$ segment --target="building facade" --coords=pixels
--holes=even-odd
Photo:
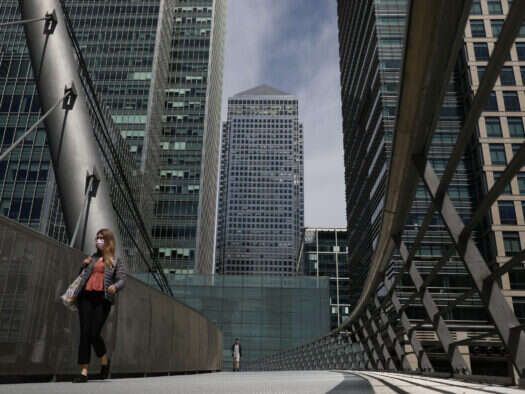
[[[160,262],[168,272],[211,274],[214,266],[215,229],[217,206],[218,173],[220,150],[220,124],[226,14],[226,0],[175,0],[173,37],[171,44],[168,83],[166,91],[164,123],[160,140],[159,163],[160,180],[155,191],[155,208],[152,234]]]
[[[303,133],[298,114],[298,98],[264,84],[236,95],[228,100],[228,117],[223,126],[220,187],[219,192],[219,214],[217,228],[216,272],[223,274],[252,274],[293,275],[296,256],[300,242],[300,236],[304,223],[303,146]]]
[[[360,2],[348,2],[339,0],[338,7],[344,143],[350,282],[350,304],[356,303],[368,273],[380,231],[396,116],[408,2],[404,0],[368,0]],[[467,149],[449,187],[449,194],[464,222],[468,222],[480,199],[493,183],[499,165],[506,164],[516,150],[512,144],[523,143],[522,85],[518,55],[521,44],[518,38],[502,74],[504,84],[499,83],[480,122],[480,133]],[[501,28],[504,13],[508,11],[508,1],[475,1],[465,37],[465,49],[460,55],[449,83],[428,157],[438,176],[442,174],[461,128],[479,77],[496,40],[495,34],[485,34]],[[521,249],[519,226],[522,222],[518,178],[507,195],[493,209],[493,215],[471,234],[487,261],[506,261],[511,254]],[[474,296],[464,301],[444,316],[453,335],[474,335],[491,329],[491,323],[478,297]],[[456,253],[432,283],[432,295],[438,307],[444,307],[471,285],[471,280]],[[452,243],[440,217],[436,213],[414,260],[422,276],[427,276]],[[425,187],[420,182],[403,234],[403,240],[410,250],[430,202]],[[484,357],[491,357],[495,369],[506,371],[507,366],[495,347],[486,344],[470,350],[473,372],[482,372]],[[417,301],[411,303],[406,311],[410,319],[417,322],[427,318],[422,305]],[[404,302],[413,292],[413,286],[408,274],[396,290],[399,297]],[[403,261],[395,251],[387,271],[392,279],[399,270]],[[424,327],[418,333],[425,346],[438,340],[433,333],[425,333]],[[514,286],[523,286],[523,275],[512,272]],[[432,354],[433,362],[439,367],[443,354]],[[501,227],[500,214],[509,221],[509,226]],[[515,310],[522,308],[519,298],[514,297]],[[512,286],[509,278],[502,280],[507,289]]]
[[[479,177],[480,193],[485,194],[490,189],[513,156],[525,141],[524,121],[525,107],[525,28],[522,27],[501,72],[487,106],[480,116],[475,152],[480,165]],[[482,242],[486,249],[487,260],[500,266],[525,247],[525,172],[520,172],[492,207],[491,214],[487,219],[486,230],[483,234]],[[470,74],[469,82],[473,92],[477,90],[487,64],[488,59],[494,48],[505,17],[509,10],[512,2],[508,0],[478,0],[473,2],[468,24],[465,33],[465,54]],[[518,318],[525,320],[525,269],[522,264],[501,277],[501,285]]]
[[[135,196],[140,207],[145,227],[153,239],[156,257],[166,269],[212,271],[213,259],[214,230],[208,221],[215,222],[217,177],[213,175],[218,167],[225,9],[225,0],[159,0],[135,1],[113,0],[103,3],[64,0],[63,5],[69,16],[98,97],[110,116],[117,135],[111,139],[128,151],[123,160],[130,169],[129,182],[140,185],[141,192]],[[41,127],[0,164],[0,194],[2,213],[62,241],[67,240],[61,212],[60,201],[45,140],[45,130]],[[2,38],[0,58],[0,134],[4,150],[40,116],[40,108],[27,53],[24,33],[21,26],[0,27]],[[0,1],[0,17],[3,21],[18,20],[20,13],[16,2]],[[199,264],[197,249],[200,242],[204,251]],[[204,217],[200,226],[199,216]]]
[[[325,277],[329,278],[330,296],[330,328],[334,329],[341,325],[349,315],[350,309],[350,275],[348,261],[348,240],[346,228],[304,228],[303,237],[297,260],[297,273],[301,275],[310,276],[318,278]]]

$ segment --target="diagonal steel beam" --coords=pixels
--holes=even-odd
[[[415,330],[411,330],[410,322],[405,312],[401,310],[401,304],[399,300],[395,291],[391,295],[391,300],[392,304],[399,315],[400,321],[407,336],[414,352],[417,358],[419,367],[423,372],[433,372],[434,369],[428,357],[419,340],[417,339]]]
[[[371,328],[372,335],[375,335],[375,338],[381,352],[382,352],[383,358],[385,365],[385,369],[391,371],[396,371],[397,369],[383,338],[382,333],[378,328],[368,308],[366,312],[367,321]]]
[[[447,325],[436,304],[428,288],[423,287],[424,282],[414,262],[409,265],[408,272],[415,286],[417,292],[419,292],[424,309],[432,324],[442,346],[449,359],[452,368],[456,374],[463,374],[471,375],[470,369],[457,347],[452,346],[453,340]],[[399,240],[398,245],[401,257],[406,261],[408,257],[408,251],[403,241]]]
[[[357,323],[352,326],[353,330],[357,337],[360,343],[363,348],[364,352],[363,352],[366,357],[367,363],[369,365],[376,370],[380,369],[384,369],[374,349],[370,345],[367,337],[362,334],[360,328]]]
[[[382,324],[386,327],[386,331],[389,339],[392,344],[398,358],[402,366],[404,371],[411,372],[415,372],[408,360],[405,352],[396,336],[391,324],[388,320],[386,314],[379,301],[376,296],[374,301],[376,308],[379,312]]]
[[[442,217],[454,243],[473,281],[475,286],[491,317],[503,342],[508,350],[510,360],[514,365],[521,377],[525,375],[525,333],[520,329],[520,325],[514,313],[502,293],[497,281],[491,280],[491,272],[486,262],[471,237],[470,231],[464,232],[465,226],[462,220],[458,214],[447,193],[442,196],[442,205],[440,211]],[[435,198],[438,189],[439,179],[431,165],[427,162],[422,177],[432,197]]]

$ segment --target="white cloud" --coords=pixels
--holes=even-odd
[[[273,29],[285,8],[284,3],[280,1],[256,0],[229,0],[226,46],[225,55],[223,99],[223,119],[226,119],[227,99],[235,94],[260,84],[264,77],[264,57],[269,55],[265,52],[267,47],[272,40],[277,31]]]
[[[346,226],[342,137],[336,4],[335,0],[321,2],[310,0],[230,0],[225,69],[223,111],[223,119],[226,119],[227,98],[243,90],[265,83],[297,95],[300,101],[300,119],[304,125],[305,189],[305,226]],[[307,12],[306,7],[316,11],[322,8],[324,12]],[[294,18],[301,9],[304,14]]]

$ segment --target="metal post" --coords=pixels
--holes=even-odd
[[[382,334],[375,323],[370,312],[368,307],[365,312],[367,319],[368,324],[370,325],[371,329],[372,336],[375,335],[376,341],[378,344],[379,349],[382,353],[385,365],[385,369],[395,371],[397,369],[393,361],[389,351],[382,337]]]
[[[453,340],[447,325],[438,308],[428,288],[423,286],[423,280],[413,260],[409,265],[408,270],[410,276],[415,286],[416,290],[419,294],[425,311],[431,322],[441,344],[451,364],[453,370],[455,374],[470,375],[471,371],[462,355],[457,347],[452,346]],[[408,251],[403,241],[398,240],[397,244],[403,261],[407,263],[408,257]]]
[[[474,284],[492,319],[503,342],[508,350],[510,359],[522,378],[525,374],[525,335],[519,322],[506,300],[498,283],[492,276],[485,260],[479,251],[468,230],[461,219],[447,193],[444,193],[440,206],[440,214],[455,246],[462,260],[472,279]],[[435,200],[440,181],[430,163],[426,163],[422,177],[431,196]]]
[[[411,330],[410,322],[404,310],[402,310],[401,304],[399,300],[395,291],[391,291],[391,301],[396,311],[400,316],[400,320],[405,332],[408,337],[409,341],[418,361],[419,367],[423,372],[433,372],[434,370],[432,365],[429,359],[420,342],[416,336],[415,330]]]
[[[84,95],[80,91],[74,108],[63,111],[53,111],[45,120],[48,141],[57,182],[61,197],[64,216],[68,237],[72,237],[76,222],[82,210],[85,190],[84,174],[96,168],[104,168],[94,135],[88,107]],[[51,36],[46,21],[43,29],[40,23],[25,23],[24,28],[30,56],[40,100],[42,111],[48,111],[64,95],[63,88],[73,83],[77,86],[82,86],[78,71],[78,64],[74,56],[73,46],[67,32],[62,6],[58,0],[20,0],[20,6],[22,19],[32,19],[39,18],[50,10],[55,10],[56,22],[55,30]],[[122,245],[118,222],[113,208],[108,186],[103,177],[100,182],[97,198],[92,201],[85,227],[75,241],[75,247],[89,253],[93,252],[93,242],[96,232],[102,228],[110,228],[115,234],[117,246]],[[117,256],[123,248],[117,247]]]
[[[404,371],[408,371],[412,372],[416,370],[412,366],[407,359],[405,352],[398,339],[389,321],[385,312],[381,307],[381,305],[377,297],[374,299],[375,305],[379,312],[382,324],[386,326],[387,334],[389,339],[393,346],[397,356],[401,364]]]

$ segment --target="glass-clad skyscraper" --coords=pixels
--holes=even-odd
[[[160,128],[160,114],[155,115],[154,108],[162,105],[162,90],[150,91],[158,24],[169,32],[169,11],[164,1],[164,19],[159,22],[160,0],[151,0],[133,4],[123,1],[112,1],[101,4],[67,0],[62,3],[69,15],[99,97],[111,114],[122,135],[129,142],[129,149],[137,164],[141,163],[153,173],[143,148],[148,116],[148,101],[151,100],[149,119],[149,138],[153,141]],[[49,156],[45,142],[45,131],[42,126],[0,164],[2,210],[3,214],[59,239],[66,240],[60,205]],[[40,107],[27,52],[24,32],[21,26],[2,27],[0,81],[1,91],[0,104],[0,133],[3,137],[1,148],[5,149],[40,116]],[[5,21],[21,19],[17,2],[1,1],[0,6],[0,20]],[[150,153],[148,159],[152,160],[155,155]]]
[[[166,90],[164,123],[160,139],[159,162],[160,181],[155,189],[155,216],[152,235],[162,264],[169,272],[192,273],[208,274],[213,272],[213,261],[215,242],[215,229],[217,205],[217,190],[220,147],[222,84],[226,14],[226,0],[175,0],[173,37],[171,43],[168,81]]]
[[[222,72],[225,13],[225,0],[194,0],[190,1],[164,0],[88,2],[63,0],[62,4],[70,19],[99,99],[117,127],[122,141],[126,141],[131,156],[127,162],[132,167],[133,181],[142,185],[142,194],[137,197],[147,230],[151,233],[157,257],[166,269],[182,268],[193,270],[197,262],[198,239],[204,250],[199,270],[211,273],[213,262],[208,250],[213,250],[214,238],[207,222],[215,217],[216,180],[213,176],[218,166]],[[66,240],[60,204],[45,140],[45,131],[41,127],[0,164],[0,193],[2,213],[58,239]],[[0,27],[0,132],[3,150],[39,117],[39,104],[26,49],[25,37],[21,26]],[[0,17],[2,21],[19,20],[18,2],[0,0]],[[205,216],[201,232],[198,228],[200,212]]]
[[[355,304],[361,292],[379,238],[396,116],[408,2],[404,0],[369,0],[357,2],[340,1],[338,6],[345,165],[351,304]],[[461,128],[472,97],[468,58],[462,50],[452,74],[441,110],[440,117],[430,148],[428,158],[438,176],[442,174]],[[452,200],[464,222],[469,222],[473,211],[484,192],[480,186],[480,174],[487,164],[480,161],[477,141],[473,140],[459,164],[448,191]],[[454,337],[476,335],[491,329],[491,322],[475,294],[443,315]],[[432,296],[438,307],[446,307],[451,299],[455,299],[471,285],[471,280],[456,252],[431,283]],[[452,243],[439,215],[436,213],[416,255],[414,261],[423,278],[429,275],[435,265],[447,252]],[[402,239],[410,250],[430,203],[425,187],[419,184]],[[471,235],[487,259],[492,254],[486,231],[490,226],[489,219]],[[488,354],[494,361],[498,353],[486,343],[482,346],[469,349],[473,370],[480,371],[479,361]],[[406,310],[408,317],[419,323],[427,317],[422,304],[417,299],[412,301]],[[413,292],[412,280],[406,274],[396,290],[403,303]],[[431,344],[435,347],[437,340],[431,326],[422,325],[417,333],[424,345]],[[387,269],[391,279],[400,268],[402,263],[399,253],[395,252]],[[438,352],[430,355],[437,368],[444,355]],[[469,40],[467,33],[466,46],[471,51]],[[502,370],[507,369],[502,358]]]
[[[304,219],[303,150],[303,125],[299,122],[297,97],[266,85],[262,85],[233,96],[228,101],[228,117],[223,126],[219,212],[217,231],[216,272],[223,274],[257,274],[292,275],[300,242]]]

